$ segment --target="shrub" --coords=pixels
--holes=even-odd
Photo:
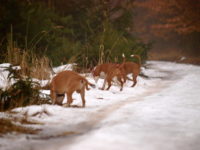
[[[127,37],[124,32],[118,30],[113,27],[110,23],[106,22],[105,24],[104,22],[104,27],[103,32],[100,32],[92,36],[91,37],[88,41],[83,47],[81,51],[83,52],[79,55],[77,62],[82,68],[92,67],[98,64],[109,62],[113,62],[120,63],[122,62],[122,53],[124,53],[127,58],[125,59],[133,61],[135,60],[129,56],[135,54],[137,54],[141,56],[142,60],[145,60],[147,56],[147,52],[150,48],[150,45],[146,44],[143,43],[133,36],[131,36]]]
[[[11,66],[5,69],[8,71],[9,71],[8,79],[11,80],[11,79],[15,81],[15,83],[13,84],[5,90],[0,89],[0,110],[3,111],[11,109],[16,107],[20,107],[29,105],[38,104],[49,103],[50,98],[46,95],[45,97],[41,97],[40,87],[39,83],[36,82],[31,79],[32,78],[26,77],[22,77],[17,70]]]

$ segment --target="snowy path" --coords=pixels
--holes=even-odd
[[[74,108],[64,108],[57,106],[42,106],[50,112],[51,116],[43,116],[31,118],[45,123],[46,124],[38,127],[43,129],[39,135],[29,136],[20,136],[17,138],[11,135],[4,138],[0,139],[0,146],[3,145],[3,149],[9,150],[14,148],[18,150],[81,150],[119,150],[123,149],[130,150],[190,150],[200,150],[200,91],[200,67],[189,65],[185,65],[166,62],[148,62],[148,69],[143,70],[145,74],[152,78],[147,79],[139,78],[138,85],[134,88],[125,87],[123,92],[119,93],[119,87],[114,87],[109,91],[101,91],[97,89],[88,91],[87,99],[95,98],[97,100],[89,101],[88,99],[86,108],[82,109]],[[37,106],[28,108],[30,114],[40,107]],[[12,145],[7,143],[12,141]]]

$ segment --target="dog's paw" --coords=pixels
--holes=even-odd
[[[103,88],[99,88],[99,90],[105,90]]]

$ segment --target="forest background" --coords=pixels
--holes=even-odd
[[[0,63],[9,62],[15,65],[21,64],[23,59],[22,55],[26,52],[29,57],[28,63],[33,62],[31,57],[33,56],[41,58],[45,56],[52,62],[54,66],[71,62],[75,62],[82,68],[91,68],[99,63],[108,62],[122,62],[121,54],[123,53],[127,56],[134,54],[139,54],[143,60],[149,59],[174,60],[178,60],[184,57],[193,57],[194,62],[198,62],[198,57],[200,54],[200,0],[181,0],[115,0],[58,0],[0,0],[0,49],[2,54],[0,57]]]

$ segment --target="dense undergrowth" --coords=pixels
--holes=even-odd
[[[8,82],[13,82],[9,87],[9,85],[4,89],[0,89],[0,111],[4,111],[12,109],[17,107],[21,107],[36,104],[48,104],[50,103],[50,99],[48,95],[45,95],[40,92],[41,88],[39,83],[35,81],[34,81],[29,77],[22,76],[18,70],[17,69],[13,69],[13,66],[9,66],[4,70],[9,72],[8,77]]]
[[[32,0],[28,1],[22,0],[4,0],[0,7],[0,11],[3,15],[0,19],[0,50],[5,54],[7,54],[8,49],[12,50],[15,49],[20,49],[20,55],[28,51],[41,57],[45,56],[55,65],[65,64],[73,62],[77,63],[79,68],[82,69],[90,68],[99,63],[110,62],[122,62],[122,53],[126,54],[128,60],[130,54],[139,54],[144,61],[147,56],[147,52],[150,48],[150,44],[146,44],[144,43],[130,32],[134,19],[132,3],[128,1],[118,2],[112,6],[113,1],[98,0],[92,1],[94,0],[72,1],[68,2],[63,0],[58,1],[51,0],[51,6],[47,1],[39,0],[34,1]],[[1,55],[0,58],[0,63],[2,63],[9,60],[7,55]]]

